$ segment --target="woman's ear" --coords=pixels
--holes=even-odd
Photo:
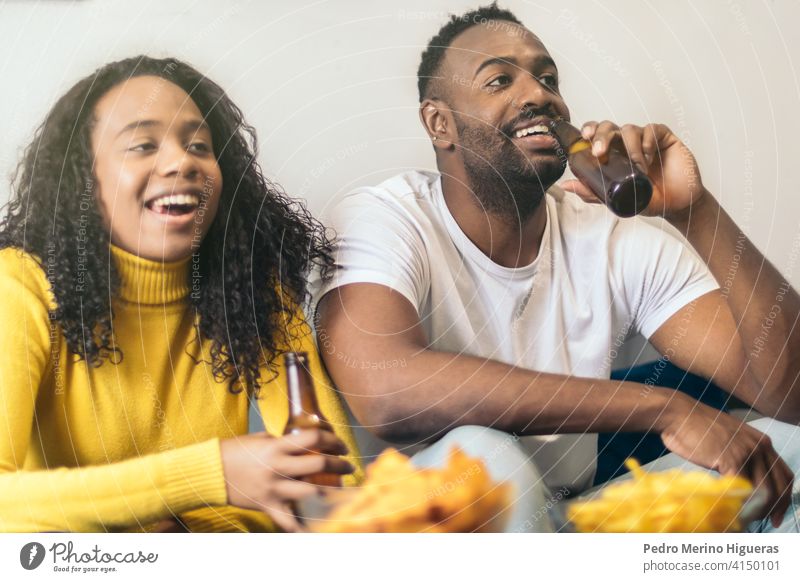
[[[445,103],[436,99],[425,99],[420,105],[419,113],[421,122],[432,141],[434,147],[443,150],[448,150],[453,149],[454,142],[457,142],[457,136],[451,110],[447,107]]]

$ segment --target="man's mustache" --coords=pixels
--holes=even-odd
[[[516,127],[520,124],[539,116],[546,117],[553,119],[563,117],[551,109],[538,110],[533,108],[524,108],[517,117],[510,121],[501,128],[501,132],[508,138],[512,138]]]

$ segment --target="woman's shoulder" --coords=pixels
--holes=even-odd
[[[0,250],[0,285],[4,287],[15,284],[20,284],[29,291],[44,298],[49,298],[50,285],[46,277],[45,266],[39,257],[16,247],[5,247]],[[3,300],[11,299],[6,296]]]

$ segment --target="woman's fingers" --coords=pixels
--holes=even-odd
[[[305,528],[301,525],[296,516],[292,507],[288,503],[283,503],[275,507],[267,508],[265,512],[281,529],[288,533],[297,533],[304,532]]]
[[[321,490],[319,486],[304,481],[289,479],[281,479],[275,483],[273,490],[275,496],[283,500],[289,500],[294,501],[319,494]]]
[[[335,434],[330,431],[318,429],[306,429],[283,437],[279,441],[279,447],[282,452],[289,454],[303,455],[312,452],[321,452],[336,455],[340,455],[347,454],[347,447]]]
[[[335,456],[320,454],[306,454],[308,455],[288,456],[275,463],[274,470],[279,473],[288,477],[300,477],[322,473],[329,473],[345,475],[354,472],[354,467],[349,462],[339,457]]]

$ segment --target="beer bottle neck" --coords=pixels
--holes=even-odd
[[[306,353],[291,353],[286,355],[285,360],[290,419],[303,418],[314,420],[322,418],[314,390],[313,382],[308,367],[308,359]]]
[[[583,149],[582,146],[589,147],[589,143],[584,140],[580,131],[575,127],[563,119],[557,119],[552,121],[548,124],[551,132],[561,145],[567,150],[568,154],[577,153],[573,151],[577,148]]]

